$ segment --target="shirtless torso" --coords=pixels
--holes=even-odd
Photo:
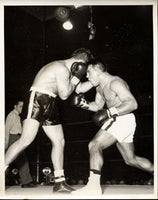
[[[62,78],[63,74],[68,76],[67,77],[71,76],[70,75],[70,73],[68,69],[63,61],[55,61],[46,65],[40,70],[36,76],[32,85],[32,87],[37,88],[35,89],[39,88],[41,90],[46,91],[53,94],[58,95],[58,87],[57,83],[56,74],[63,72],[60,75]]]
[[[91,66],[90,64],[87,71],[87,77],[88,79],[95,88],[96,86],[96,92],[95,101],[91,102],[89,105],[89,110],[96,112],[97,111],[103,108],[106,103],[107,108],[114,107],[116,107],[120,116],[121,115],[127,114],[133,111],[137,105],[136,101],[130,90],[128,85],[121,77],[112,75],[107,72],[103,72],[96,67]]]
[[[124,90],[125,88],[128,92],[129,90],[129,88],[126,82],[117,76],[110,76],[110,79],[108,83],[106,83],[102,88],[102,83],[100,83],[100,85],[96,88],[96,92],[99,93],[102,98],[105,102],[108,108],[115,106],[116,107],[120,106],[121,104],[122,103],[120,97],[119,99],[119,94],[115,92],[116,91],[111,88],[115,87],[114,84],[117,85],[122,84],[120,85],[124,87]]]

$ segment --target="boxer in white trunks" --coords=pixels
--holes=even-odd
[[[87,74],[87,78],[96,89],[95,101],[91,102],[87,102],[84,97],[84,92],[79,94],[80,91],[75,90],[78,94],[74,95],[72,102],[75,106],[92,111],[96,112],[94,115],[93,120],[100,128],[96,135],[94,137],[89,144],[90,164],[90,174],[88,182],[86,186],[78,190],[72,192],[73,195],[101,195],[102,191],[100,183],[101,170],[103,165],[103,150],[107,148],[115,143],[122,156],[124,160],[127,165],[133,166],[153,174],[154,166],[148,159],[135,155],[133,140],[135,130],[136,126],[135,116],[132,112],[137,109],[138,106],[135,98],[132,94],[126,82],[120,77],[111,75],[101,61],[97,60],[88,65]]]
[[[57,106],[58,102],[58,98],[66,100],[77,87],[82,88],[82,83],[79,82],[85,73],[86,73],[87,67],[86,63],[93,59],[93,55],[91,53],[89,49],[81,48],[74,51],[71,57],[65,60],[60,60],[51,62],[44,66],[37,74],[30,89],[30,93],[27,102],[24,103],[23,114],[23,130],[20,139],[10,146],[6,153],[5,161],[6,167],[5,165],[6,170],[9,165],[24,149],[30,145],[35,138],[37,134],[40,124],[48,137],[51,141],[52,145],[51,157],[54,169],[55,183],[53,190],[55,192],[61,192],[65,191],[70,192],[73,190],[65,181],[65,176],[63,168],[63,159],[64,146],[65,142],[64,137],[60,116],[59,110]],[[88,82],[83,86],[88,89],[92,87],[91,83]]]

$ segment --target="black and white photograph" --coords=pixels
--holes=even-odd
[[[1,115],[1,140],[0,144],[1,162],[0,167],[2,172],[1,176],[0,197],[30,199],[34,198],[43,199],[150,199],[157,199],[157,76],[157,0],[131,1],[126,0],[118,1],[49,1],[3,1],[1,5],[1,40],[3,45],[1,57]]]

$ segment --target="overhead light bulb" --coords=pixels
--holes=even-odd
[[[63,28],[66,30],[70,30],[74,27],[73,26],[70,20],[68,20],[63,23]]]

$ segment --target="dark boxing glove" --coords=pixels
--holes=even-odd
[[[107,119],[111,118],[115,118],[119,115],[117,109],[114,107],[112,107],[108,109],[104,109],[100,110],[94,114],[93,119],[92,119],[94,123],[100,127],[104,124]]]
[[[88,109],[89,108],[89,104],[85,99],[85,97],[83,93],[78,93],[80,94],[75,94],[72,99],[72,105],[83,108],[84,109]]]
[[[74,62],[71,67],[71,72],[72,76],[71,81],[74,85],[77,85],[80,81],[83,76],[86,72],[87,68],[87,64],[80,62]]]

